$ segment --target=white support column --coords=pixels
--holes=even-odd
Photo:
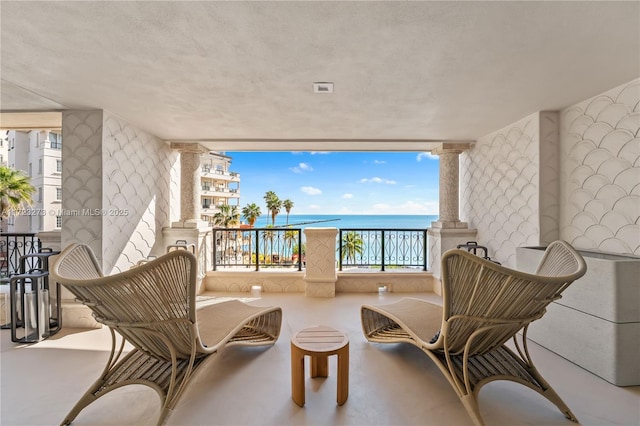
[[[195,143],[172,143],[172,148],[180,152],[180,221],[172,224],[172,228],[197,228],[201,225],[200,214],[200,208],[201,168],[200,159],[201,155],[204,151],[202,147]]]
[[[459,215],[459,154],[469,148],[469,144],[446,144],[432,151],[432,154],[438,155],[440,160],[439,181],[439,217],[438,221],[432,223],[432,228],[453,228],[464,229],[468,228],[466,223],[460,222]]]
[[[433,222],[428,232],[429,265],[434,277],[439,280],[441,276],[441,270],[440,265],[442,254],[448,250],[454,248],[459,244],[474,240],[477,234],[477,230],[468,228],[468,224],[459,220],[459,154],[469,148],[470,144],[444,144],[430,152],[440,157],[439,185],[439,216],[438,221]],[[439,283],[434,285],[434,292],[441,294]]]
[[[197,294],[204,290],[202,281],[207,271],[212,268],[211,252],[212,254],[210,227],[208,223],[200,219],[201,201],[200,197],[201,183],[201,164],[200,160],[202,153],[206,151],[198,143],[172,143],[171,148],[180,152],[180,221],[172,223],[172,227],[163,229],[163,234],[165,246],[174,244],[179,240],[185,241],[189,244],[194,244],[196,248],[196,256],[198,260],[198,287]]]

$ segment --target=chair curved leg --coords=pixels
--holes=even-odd
[[[163,425],[168,418],[170,414],[171,414],[173,410],[172,408],[164,407],[161,411],[160,415],[157,422],[157,425]]]
[[[536,380],[542,389],[535,389],[539,393],[556,406],[564,415],[568,419],[574,422],[578,423],[578,419],[572,412],[566,404],[545,379],[541,375],[535,367],[530,367],[529,372]]]
[[[95,396],[97,392],[104,384],[106,380],[99,379],[90,387],[76,403],[73,407],[65,417],[61,424],[62,426],[71,424],[82,410],[95,401],[99,398],[99,396]]]
[[[550,402],[554,403],[563,414],[568,419],[578,424],[578,419],[572,412],[569,408],[559,396],[550,386],[547,390],[542,393],[543,396],[547,398]]]
[[[473,394],[468,394],[460,397],[461,401],[467,412],[473,421],[476,426],[484,426],[484,423],[480,414],[478,402],[476,399],[476,395],[472,393]]]
[[[142,384],[150,387],[156,391],[160,397],[162,409],[157,424],[163,424],[175,406],[194,373],[207,357],[196,359],[194,352],[190,359],[177,360],[174,356],[170,362],[154,358],[138,350],[134,349],[121,358],[123,345],[116,351],[116,335],[111,328],[112,338],[112,350],[111,355],[99,379],[94,382],[78,401],[64,419],[61,425],[69,425],[83,409],[111,391],[132,384]],[[148,331],[161,337],[158,332]],[[168,347],[172,344],[167,341]]]

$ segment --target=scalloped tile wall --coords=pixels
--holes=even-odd
[[[561,237],[580,249],[593,250],[615,253],[640,255],[640,78],[565,109],[560,114],[560,137],[562,150],[561,181],[561,217],[560,231]]]
[[[604,251],[612,253],[640,255],[640,78],[558,112],[538,112],[478,140],[473,148],[461,155],[461,219],[478,230],[478,242],[488,247],[491,256],[507,266],[515,267],[515,246],[544,245],[557,238],[565,239],[579,249]]]
[[[135,127],[106,111],[64,111],[62,123],[64,141],[63,148],[63,209],[70,211],[82,211],[88,209],[105,212],[94,215],[63,215],[62,240],[63,246],[76,242],[89,244],[97,255],[105,273],[112,273],[125,270],[150,254],[158,254],[164,250],[162,227],[169,226],[175,213],[170,207],[179,205],[170,194],[175,194],[178,156],[165,142]]]
[[[62,132],[64,140],[62,148],[63,167],[62,178],[62,210],[70,212],[81,212],[85,209],[102,209],[102,137],[103,115],[102,111],[93,110],[91,111],[64,111],[62,115]],[[63,247],[75,242],[87,244],[91,247],[100,261],[102,260],[102,220],[100,216],[62,214],[62,222],[61,243]]]
[[[103,228],[110,231],[103,234],[104,245],[103,260],[105,271],[118,272],[128,269],[138,261],[152,254],[160,254],[164,252],[162,228],[171,225],[171,205],[178,206],[177,202],[171,202],[171,194],[177,194],[171,190],[171,172],[178,162],[178,154],[170,148],[169,144],[133,126],[105,110],[103,127],[104,207],[107,212],[127,212],[123,215],[107,214],[104,218]]]
[[[472,149],[461,154],[461,219],[469,224],[469,228],[477,228],[477,241],[488,248],[490,256],[506,266],[515,267],[515,248],[519,246],[539,245],[556,239],[558,234],[558,153],[557,112],[539,112],[531,115],[505,128],[479,139]]]

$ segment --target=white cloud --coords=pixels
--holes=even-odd
[[[301,173],[306,172],[313,171],[313,169],[309,164],[305,163],[298,163],[300,164],[296,167],[291,168],[289,169],[295,173]]]
[[[374,212],[379,213],[384,212],[389,213],[392,207],[390,205],[383,203],[377,203],[371,206]]]
[[[429,201],[423,202],[407,201],[400,206],[401,210],[407,214],[416,214],[435,215],[439,215],[439,205],[438,201]]]
[[[418,154],[416,160],[419,162],[424,158],[432,160],[437,160],[439,157],[430,153],[431,152],[423,152]]]
[[[343,214],[341,215],[350,214],[359,214],[356,212],[347,207],[341,207],[337,212],[336,214]]]
[[[317,195],[322,194],[322,191],[320,189],[310,186],[305,186],[301,188],[301,191],[309,195]]]
[[[351,199],[353,198],[353,194],[349,193],[346,193],[341,196],[342,199]]]
[[[322,155],[330,154],[330,152],[318,151],[317,151],[313,151],[309,153],[312,155],[317,155],[315,154]]]
[[[387,162],[383,160],[374,160],[374,164],[386,164]]]
[[[320,206],[318,205],[312,204],[308,206],[308,209],[311,210],[320,210]]]
[[[374,178],[362,178],[359,183],[377,183],[392,184],[396,184],[396,181],[377,177],[372,177]]]

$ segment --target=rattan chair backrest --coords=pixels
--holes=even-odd
[[[445,253],[442,260],[442,274],[444,314],[441,332],[443,344],[450,353],[462,353],[465,349],[471,354],[484,354],[503,344],[529,323],[543,316],[547,305],[560,297],[566,287],[586,272],[586,265],[580,254],[564,241],[556,241],[547,248],[536,274],[529,274],[506,268],[462,250],[451,250]]]
[[[196,259],[190,252],[182,250],[171,252],[149,262],[124,272],[108,276],[103,276],[95,256],[87,245],[73,245],[64,250],[53,265],[51,273],[52,278],[70,290],[81,302],[90,307],[97,321],[115,329],[135,346],[144,351],[163,359],[170,359],[171,355],[163,339],[169,339],[177,349],[179,357],[189,357],[193,349],[195,330]]]

